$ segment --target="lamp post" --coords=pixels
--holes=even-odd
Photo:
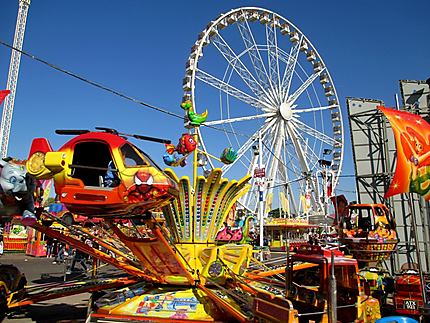
[[[322,181],[322,194],[321,201],[323,209],[324,216],[325,222],[325,230],[328,234],[327,230],[328,224],[328,212],[329,198],[331,197],[331,193],[328,192],[328,186],[330,182],[331,187],[333,187],[333,183],[332,183],[334,176],[333,171],[329,169],[332,163],[331,161],[323,159],[320,159],[318,162],[322,169],[323,170],[319,171],[321,173]]]
[[[310,196],[311,192],[309,181],[311,180],[312,174],[311,172],[304,172],[303,175],[305,179],[305,195],[303,203],[303,211],[309,224],[309,207],[308,203],[309,201],[308,197]]]
[[[263,261],[264,233],[264,199],[263,195],[264,195],[263,189],[264,177],[260,178],[262,179],[263,183],[260,183],[258,193],[259,208],[258,206],[259,213],[259,217],[260,221],[259,226],[260,242],[259,240],[260,246],[260,261]],[[258,142],[258,146],[259,162],[258,162],[260,171],[263,167],[262,155],[262,147],[261,134],[259,131]]]
[[[260,255],[260,259],[262,262],[263,258],[264,236],[264,190],[263,188],[265,175],[265,171],[262,158],[262,148],[261,133],[259,133],[258,138],[258,146],[253,144],[252,148],[255,156],[258,156],[258,168],[254,169],[254,177],[258,184],[258,208],[259,230],[259,237]]]

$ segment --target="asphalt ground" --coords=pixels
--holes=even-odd
[[[66,323],[84,322],[87,314],[87,306],[90,295],[88,292],[81,294],[45,301],[24,307],[9,313],[5,319],[1,322],[8,323],[21,323],[28,322],[51,323],[57,322]],[[22,254],[6,254],[0,257],[0,264],[12,264],[19,268],[25,275],[27,280],[27,285],[34,285],[46,283],[64,282],[65,271],[65,264],[53,264],[53,258],[39,257],[33,257]],[[66,277],[69,279],[82,277],[80,272]]]
[[[87,316],[88,304],[90,296],[89,292],[75,295],[44,301],[17,309],[11,312],[0,322],[9,323],[20,323],[29,322],[52,323],[56,322],[65,323],[75,323],[84,322]],[[53,258],[39,257],[28,256],[22,253],[5,253],[0,258],[0,264],[13,264],[24,274],[27,280],[27,286],[38,285],[48,283],[62,283],[65,281],[66,267],[65,263],[57,264],[53,264]],[[105,266],[99,270],[99,277],[110,277],[118,275],[120,271],[111,266]],[[75,272],[71,275],[66,275],[67,281],[83,279],[82,272]],[[274,252],[271,258],[272,262],[282,257],[284,253],[278,254]],[[75,267],[80,268],[78,262]]]

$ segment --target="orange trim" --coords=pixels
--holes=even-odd
[[[171,323],[169,322],[180,323],[196,323],[207,322],[220,323],[223,321],[219,321],[197,320],[193,320],[185,319],[187,320],[169,318],[149,317],[145,317],[126,315],[104,314],[91,313],[90,316],[95,318],[114,319],[132,321],[140,321],[161,322],[166,322]]]
[[[252,288],[245,284],[239,283],[238,284],[240,287],[241,288],[245,291],[250,293],[251,294],[255,296],[256,294],[257,296],[258,291]]]
[[[183,263],[177,254],[172,248],[164,237],[159,228],[153,227],[151,229],[155,237],[150,240],[136,240],[135,238],[129,239],[119,228],[112,224],[111,227],[120,239],[147,268],[158,282],[166,282],[165,276],[173,275],[185,277],[188,281],[190,285],[194,284],[194,279],[187,269],[184,267]],[[146,243],[149,248],[153,249],[152,242],[158,244],[158,246],[168,252],[172,264],[165,263],[165,267],[170,273],[170,274],[166,272],[164,276],[162,272],[157,270],[153,260],[148,258],[136,245],[140,243]],[[163,257],[156,254],[161,261],[166,261],[167,257]],[[172,268],[177,269],[172,272]]]
[[[262,277],[266,277],[283,273],[285,273],[285,267],[281,267],[273,270],[260,272],[258,273],[249,272],[245,274],[246,277],[252,279],[260,278]]]
[[[117,227],[114,223],[110,222],[110,227],[118,237],[130,250],[143,264],[145,266],[147,266],[147,270],[151,272],[157,282],[166,282],[161,275],[159,275],[156,269],[152,264],[152,263],[139,248],[136,247],[136,243],[138,243],[135,238],[131,240]],[[150,241],[141,240],[141,243],[149,243]],[[153,239],[152,241],[157,241],[157,239]]]
[[[195,282],[194,278],[192,276],[183,264],[183,263],[180,258],[174,250],[172,249],[159,228],[156,228],[152,230],[155,231],[156,236],[158,237],[169,250],[178,263],[180,267],[186,274],[188,281],[189,279],[190,284],[194,284]]]

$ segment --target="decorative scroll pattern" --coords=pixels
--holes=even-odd
[[[215,218],[213,222],[213,228],[210,232],[210,236],[209,240],[215,240],[216,235],[225,221],[228,214],[233,205],[237,200],[241,196],[246,193],[249,188],[248,182],[251,176],[246,176],[238,182],[235,180],[231,181],[229,187],[224,190],[224,194],[220,198],[221,203],[219,205]]]
[[[220,184],[219,184],[217,189],[214,192],[213,198],[209,210],[207,223],[208,221],[208,223],[205,227],[204,233],[202,239],[203,241],[207,240],[211,221],[212,221],[216,205],[217,205],[218,201],[220,201],[219,197],[222,191],[226,186],[228,184],[228,180],[224,179],[222,179]]]
[[[201,208],[202,202],[202,198],[205,181],[205,177],[199,177],[197,181],[197,184],[195,198],[195,213],[194,230],[195,228],[194,240],[199,241],[201,237],[202,219],[201,217],[202,213],[202,206]]]
[[[234,180],[230,181],[222,177],[222,169],[214,169],[207,178],[201,176],[197,178],[194,196],[191,195],[192,190],[189,178],[184,176],[179,180],[180,194],[180,199],[172,202],[170,206],[163,209],[167,224],[170,230],[177,231],[172,233],[178,242],[214,243],[216,235],[226,218],[230,210],[239,197],[246,193],[249,188],[248,182],[251,176],[246,176],[239,181]]]
[[[182,227],[183,225],[184,239],[187,243],[191,241],[191,212],[192,206],[190,205],[192,201],[190,197],[190,182],[188,177],[183,177],[180,181],[181,207],[182,205],[182,216],[180,216]]]

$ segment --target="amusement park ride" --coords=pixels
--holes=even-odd
[[[101,132],[75,131],[59,131],[58,133],[79,134],[56,152],[52,151],[47,141],[39,138],[34,140],[27,163],[28,172],[37,180],[54,179],[55,188],[61,202],[74,212],[89,217],[103,217],[98,235],[82,227],[69,227],[70,231],[65,234],[46,226],[36,219],[26,219],[27,224],[123,271],[128,275],[122,278],[103,280],[92,280],[47,293],[23,289],[8,295],[7,307],[11,309],[39,301],[81,292],[111,289],[109,293],[94,298],[89,320],[95,321],[108,319],[176,322],[199,321],[231,321],[246,322],[259,321],[296,322],[307,321],[309,315],[323,322],[333,321],[329,317],[330,299],[329,274],[332,267],[340,282],[350,281],[358,269],[356,260],[345,258],[342,252],[315,246],[305,247],[290,259],[298,265],[283,267],[288,277],[297,277],[291,280],[276,279],[277,270],[249,270],[253,261],[251,244],[242,243],[216,242],[217,234],[221,230],[232,207],[249,187],[249,175],[238,181],[223,178],[221,169],[214,169],[207,177],[198,175],[193,186],[188,177],[177,178],[173,170],[167,169],[163,172],[144,153],[115,131],[105,129]],[[361,304],[355,314],[339,311],[339,319],[345,315],[360,317],[367,323],[380,316],[376,299],[364,295],[356,278],[344,287],[339,283],[338,306],[356,308],[356,304]],[[322,281],[317,284],[306,283],[297,278],[311,268]],[[81,241],[85,235],[104,248],[105,252],[92,247]],[[148,212],[163,209],[164,221],[153,218]],[[102,232],[114,236],[115,243],[106,239]],[[117,180],[114,184],[105,185],[106,178]]]
[[[329,241],[327,231],[321,240],[292,246],[280,238],[281,265],[273,269],[255,257],[244,226],[241,230],[230,229],[228,221],[239,205],[246,214],[246,227],[255,217],[263,228],[265,206],[269,209],[274,198],[291,217],[307,218],[321,214],[327,219],[328,202],[337,183],[342,166],[343,144],[343,128],[340,108],[333,82],[320,56],[307,38],[289,21],[270,11],[258,8],[239,8],[222,15],[210,23],[194,45],[187,66],[182,107],[186,112],[186,131],[176,147],[168,140],[119,132],[108,127],[94,130],[56,130],[57,134],[75,136],[55,152],[46,138],[34,138],[26,164],[26,175],[20,167],[21,192],[33,192],[23,185],[30,177],[39,184],[52,179],[58,199],[71,213],[94,220],[94,229],[65,222],[42,207],[27,207],[22,214],[22,223],[116,268],[124,274],[119,278],[97,278],[95,265],[91,279],[56,286],[24,287],[19,272],[0,278],[0,306],[8,311],[40,301],[83,292],[95,292],[89,305],[88,322],[123,321],[192,322],[309,322],[374,322],[381,317],[379,302],[366,291],[367,276],[359,271],[359,265],[377,265],[391,256],[398,242],[395,224],[385,205],[350,205],[337,215],[335,238]],[[187,158],[192,158],[193,175],[179,178],[171,167],[163,170],[142,150],[127,138],[148,140],[166,145],[165,164],[172,167],[185,166]],[[208,110],[198,115],[194,106],[201,106],[194,89],[206,85],[224,95],[219,114],[208,121]],[[237,55],[219,32],[237,23],[249,59]],[[213,45],[227,65],[223,76],[215,76],[202,58],[207,45]],[[219,141],[203,135],[205,131],[221,130],[233,137],[228,142],[239,146],[224,149],[220,158],[211,154],[213,145],[219,148]],[[255,20],[264,25],[264,46],[255,44],[258,33],[249,27]],[[237,123],[254,122],[254,129],[240,140],[241,129]],[[292,45],[288,51],[280,48],[277,37],[286,36]],[[267,167],[267,182],[248,175]],[[60,231],[46,224],[46,218],[63,224],[67,230]],[[317,106],[302,101],[311,87]],[[222,176],[229,172],[246,176],[238,180],[230,180]],[[17,176],[9,176],[3,171],[4,180],[17,185]],[[236,72],[247,89],[239,88],[232,74]],[[321,162],[319,155],[323,150],[326,155],[332,154],[332,160]],[[414,177],[414,185],[420,186],[423,177]],[[420,151],[415,166],[423,166]],[[17,197],[12,188],[2,194]],[[235,111],[231,100],[240,100]],[[84,242],[91,239],[100,249]],[[404,297],[403,304],[410,304],[412,300]],[[323,97],[329,105],[320,103]],[[204,170],[199,176],[198,166]],[[240,174],[237,166],[245,169]]]
[[[91,217],[107,217],[117,216],[126,217],[130,215],[139,216],[156,207],[161,208],[178,196],[178,185],[154,163],[149,156],[124,138],[124,134],[119,134],[116,130],[104,128],[97,128],[102,132],[91,132],[87,130],[57,130],[56,134],[79,135],[68,142],[55,153],[45,138],[34,139],[27,164],[29,174],[40,180],[53,178],[56,192],[62,202],[70,212]],[[134,138],[160,142],[169,144],[171,141],[137,135],[133,135]]]

